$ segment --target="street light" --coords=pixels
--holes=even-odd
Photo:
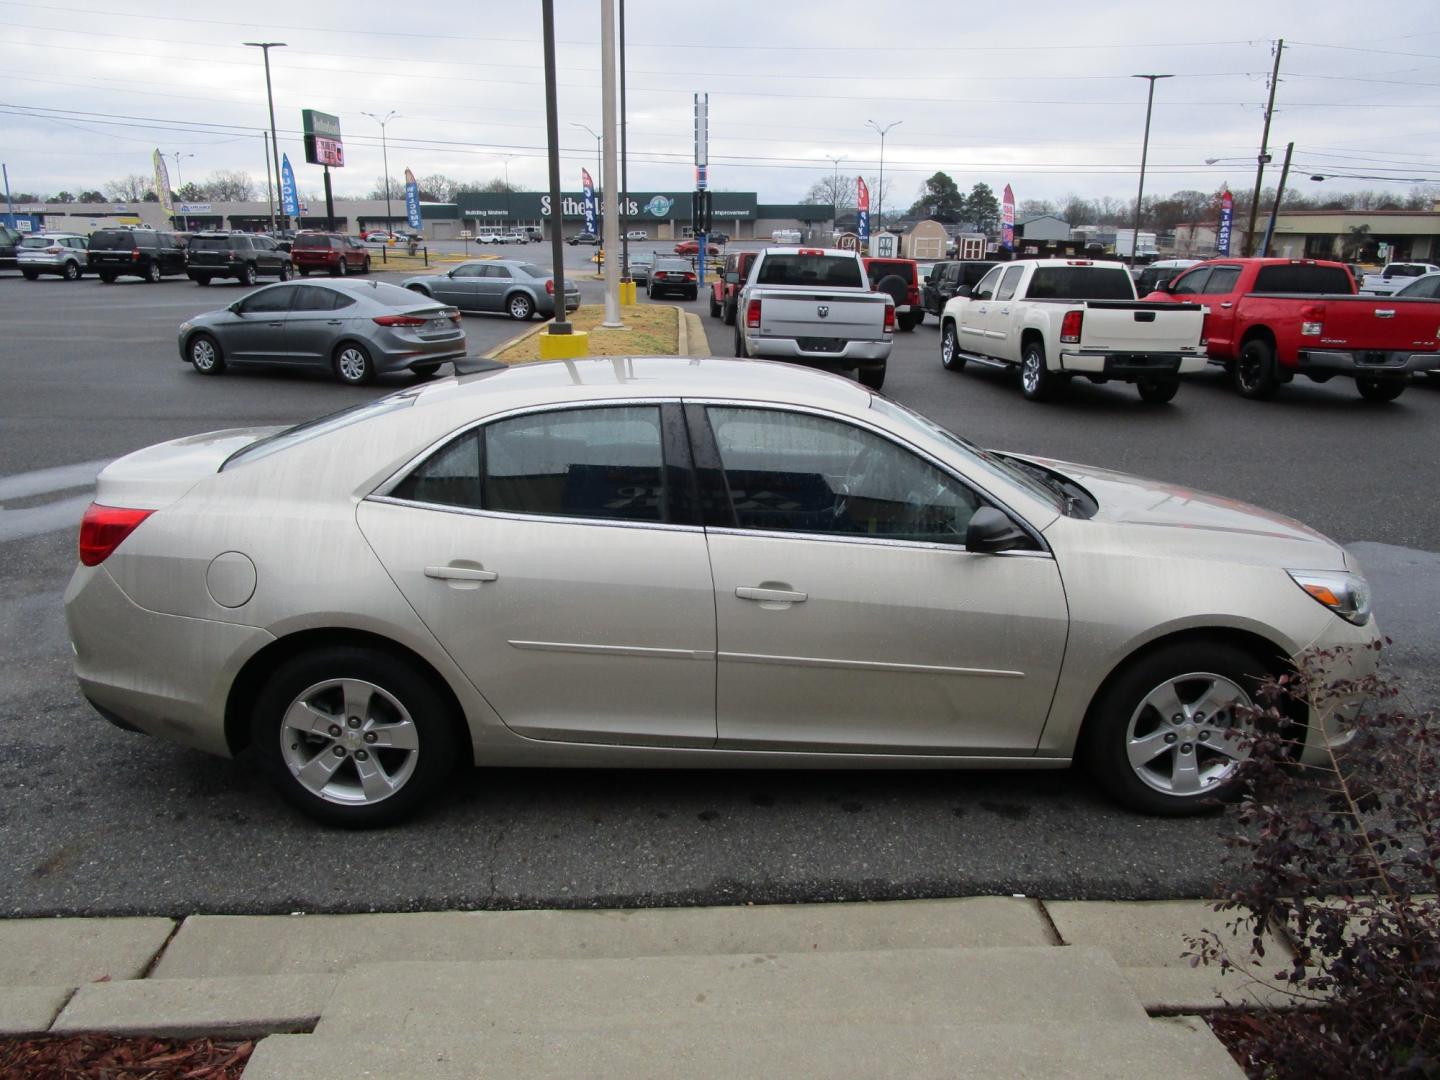
[[[1132,75],[1132,77],[1148,80],[1147,110],[1142,147],[1142,156],[1131,246],[1130,265],[1134,267],[1139,247],[1139,231],[1142,207],[1145,175],[1148,153],[1148,143],[1153,105],[1154,88],[1156,80],[1175,76],[1166,74]]]
[[[373,113],[365,112],[361,113],[374,120],[380,125],[382,133],[382,159],[384,166],[386,213],[386,226],[387,232],[393,229],[393,223],[391,219],[391,189],[390,176],[388,168],[388,149],[386,135],[386,124],[391,120],[400,116],[396,111],[392,110],[382,118]]]
[[[832,180],[832,197],[836,206],[835,213],[838,217],[838,208],[840,199],[840,195],[838,181],[838,166],[841,161],[847,160],[847,156],[836,156],[826,155],[828,159],[832,161],[834,170]],[[834,221],[832,218],[832,230],[834,226]]]
[[[174,156],[176,167],[176,179],[177,191],[184,186],[181,176],[180,161],[184,158],[192,158],[196,155],[193,153],[183,153],[176,151],[167,156]],[[182,231],[188,232],[188,215],[182,214]]]
[[[575,126],[580,127],[585,130],[595,138],[597,143],[597,169],[596,174],[597,182],[602,177],[601,164],[601,154],[602,136],[587,125],[579,122],[571,122],[571,126]]]
[[[287,47],[285,42],[243,42],[244,46],[261,48],[263,52],[269,113],[272,154],[277,193],[283,193],[281,177],[281,164],[277,140],[274,108],[269,59],[269,49],[273,47]],[[282,218],[287,229],[290,224],[289,215],[283,212],[283,194],[282,197]]]
[[[896,121],[883,126],[872,120],[867,120],[867,125],[879,133],[881,141],[879,179],[877,186],[878,192],[878,211],[877,218],[880,228],[884,229],[883,214],[883,197],[884,193],[883,182],[884,148],[885,135],[890,130],[904,121]]]

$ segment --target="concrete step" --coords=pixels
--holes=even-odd
[[[861,1021],[981,1024],[1030,1022],[1040,1026],[1062,1017],[1067,1023],[1144,1021],[1147,1016],[1112,958],[1102,951],[1082,948],[1022,948],[897,950],[890,951],[439,963],[394,963],[363,965],[342,976],[321,1017],[316,1034],[376,1039],[389,1034],[404,1040],[423,1034],[511,1034],[540,1029],[561,1031],[581,1023],[603,1030],[607,1025],[677,1024],[701,1028],[723,1017],[756,1023],[783,1018],[789,1024],[827,1027]]]
[[[699,1022],[649,1022],[468,1037],[434,1034],[403,1041],[310,1035],[276,1035],[261,1041],[244,1073],[244,1080],[389,1080],[398,1076],[411,1080],[575,1080],[644,1080],[651,1077],[684,1077],[688,1080],[733,1080],[752,1077],[842,1080],[993,1078],[1118,1080],[1242,1080],[1245,1075],[1201,1021],[1189,1018],[1071,1023],[1056,1017],[1047,1023],[971,1023],[955,1019],[824,1022],[796,1026],[789,1017],[719,1017]]]

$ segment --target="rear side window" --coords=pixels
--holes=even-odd
[[[91,235],[90,246],[91,250],[131,250],[135,247],[134,234],[127,230],[101,230]]]
[[[762,259],[757,278],[757,285],[787,285],[821,287],[862,287],[867,284],[861,273],[861,263],[854,256],[804,255],[797,253],[768,254]]]
[[[1212,271],[1203,288],[1203,293],[1209,295],[1224,295],[1233,292],[1237,284],[1240,273],[1240,266],[1216,266]]]
[[[1070,300],[1135,300],[1136,296],[1133,281],[1125,269],[1118,267],[1051,266],[1037,268],[1031,280],[1027,294],[1028,298]]]
[[[1344,268],[1300,264],[1296,265],[1273,265],[1261,267],[1250,292],[1257,293],[1338,294],[1349,294],[1354,292],[1353,283]]]
[[[1020,266],[1013,266],[1006,269],[1000,281],[995,297],[999,301],[1011,299],[1014,295],[1019,283],[1024,268]],[[1032,284],[1030,295],[1037,295]]]

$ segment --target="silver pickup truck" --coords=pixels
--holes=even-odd
[[[856,370],[860,382],[874,390],[882,387],[895,329],[895,307],[889,295],[871,291],[860,255],[848,250],[812,248],[767,248],[758,255],[737,298],[735,356],[786,360],[838,372]]]

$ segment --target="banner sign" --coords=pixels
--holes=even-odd
[[[597,232],[596,221],[597,216],[594,186],[592,178],[586,169],[582,168],[582,178],[584,231],[594,234]]]
[[[1219,256],[1226,257],[1230,255],[1233,212],[1233,196],[1226,188],[1222,194],[1219,226],[1217,232],[1216,251]]]
[[[162,207],[168,215],[175,212],[166,163],[160,150],[156,148],[153,155],[154,181],[157,196]]]
[[[282,213],[287,216],[292,217],[298,216],[300,212],[296,182],[292,167],[288,160],[288,154],[283,154],[282,158],[281,179],[281,199]]]
[[[1013,249],[1014,245],[1015,212],[1016,208],[1014,195],[1010,184],[1006,184],[1003,192],[1002,207],[1002,232],[1001,243],[1004,248]]]
[[[862,245],[868,242],[870,234],[869,215],[869,191],[863,177],[857,177],[857,232]]]
[[[422,227],[422,218],[418,188],[418,184],[411,170],[407,167],[404,172],[405,182],[405,200],[408,225],[412,228],[418,229]]]

